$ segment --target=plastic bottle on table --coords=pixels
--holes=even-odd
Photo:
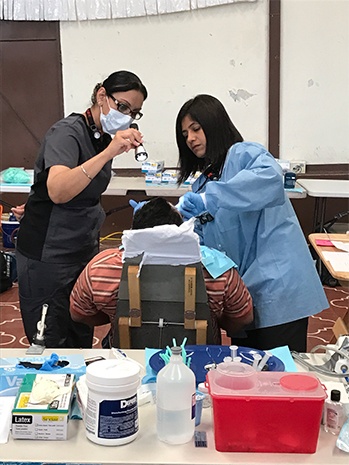
[[[203,400],[203,408],[207,408],[212,406],[212,400],[207,387],[206,388],[205,383],[199,383],[198,387],[198,391],[200,391],[205,396]]]
[[[346,417],[343,404],[340,401],[341,394],[339,390],[333,389],[329,400],[328,398],[325,402],[324,428],[326,432],[332,433],[334,435],[338,435],[345,421]]]
[[[172,354],[169,363],[158,372],[157,379],[156,399],[157,417],[157,434],[159,439],[164,442],[171,444],[182,444],[190,441],[194,435],[195,425],[195,415],[196,387],[195,376],[192,370],[184,364],[181,353],[182,349],[179,347],[171,347]]]

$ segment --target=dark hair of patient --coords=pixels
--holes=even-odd
[[[228,151],[231,146],[238,142],[242,142],[243,138],[231,120],[222,103],[216,98],[210,95],[200,94],[185,103],[179,111],[176,121],[176,138],[179,151],[179,158],[178,167],[179,171],[178,184],[180,184],[187,179],[190,174],[194,174],[197,171],[203,171],[211,164],[214,166],[216,171],[220,172],[223,166]],[[205,134],[206,138],[206,153],[204,158],[197,158],[187,145],[186,140],[182,133],[182,122],[185,116],[190,116],[191,119],[199,123]]]
[[[140,209],[136,211],[133,218],[132,229],[140,229],[151,228],[155,226],[163,225],[168,224],[174,224],[179,226],[184,222],[179,212],[168,202],[164,198],[158,197],[152,199],[144,205]]]

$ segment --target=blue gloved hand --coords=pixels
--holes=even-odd
[[[129,202],[130,206],[134,209],[133,214],[133,215],[148,202],[146,201],[137,202],[134,200],[132,198]]]
[[[202,198],[200,194],[197,194],[192,192],[188,192],[180,197],[178,203],[176,207],[182,215],[185,220],[187,220],[194,216],[198,216],[205,211],[205,206]]]

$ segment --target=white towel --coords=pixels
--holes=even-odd
[[[186,265],[199,262],[201,261],[201,254],[199,241],[199,237],[194,231],[194,225],[195,219],[193,218],[179,226],[175,225],[162,225],[140,230],[124,230],[122,238],[122,242],[124,249],[123,260],[144,254],[140,267],[144,264],[169,265]]]

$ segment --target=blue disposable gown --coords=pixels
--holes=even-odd
[[[305,239],[290,201],[284,191],[282,170],[271,154],[261,144],[246,142],[234,144],[229,150],[219,181],[208,181],[205,175],[201,175],[192,186],[193,192],[201,193],[205,192],[207,210],[214,216],[214,220],[197,227],[202,229],[198,231],[204,245],[215,248],[227,254],[238,266],[239,272],[252,296],[255,309],[255,319],[252,327],[259,328],[277,325],[293,321],[318,313],[329,306]]]

